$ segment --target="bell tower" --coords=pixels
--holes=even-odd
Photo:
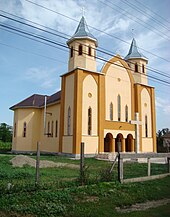
[[[137,47],[136,40],[133,38],[128,55],[125,58],[125,59],[130,67],[132,71],[133,76],[136,84],[137,83],[148,85],[147,72],[146,68],[148,61],[148,60],[143,54],[139,52]]]
[[[85,69],[91,71],[95,71],[96,73],[96,55],[97,39],[91,34],[89,30],[86,22],[84,17],[83,15],[76,30],[73,36],[67,41],[67,45],[68,45],[70,50],[68,66],[68,71],[71,71],[77,68],[77,67]]]

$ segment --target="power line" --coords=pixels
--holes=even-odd
[[[68,47],[58,42],[53,41],[49,39],[42,37],[41,37],[37,35],[26,32],[23,31],[16,28],[11,27],[6,25],[0,24],[0,26],[1,26],[8,29],[24,34],[23,38],[24,36],[25,38],[25,34],[26,36],[28,35],[32,37],[34,37],[44,41],[48,42],[47,44],[48,46],[48,43],[51,43],[56,45],[59,46],[63,47],[68,49]],[[116,66],[121,67],[125,69],[130,69],[128,68],[115,63],[113,63],[104,59],[105,58],[100,57],[96,57],[96,59],[98,59],[104,62],[106,62],[110,63],[114,65],[118,65]],[[143,75],[151,78],[155,80],[160,81],[164,83],[169,86],[170,84],[170,82],[168,82],[164,80],[148,75],[144,74]],[[78,50],[74,49],[74,51],[78,52]],[[83,52],[83,54],[87,55],[87,53]],[[135,71],[133,70],[131,69],[131,71]],[[91,56],[94,57],[96,56]]]
[[[42,5],[36,3],[29,0],[24,0],[26,1],[37,6],[49,11],[57,14],[73,21],[78,22],[80,22],[75,19],[61,13],[48,8]],[[110,37],[114,38],[127,44],[130,45],[130,43],[124,40],[119,37],[112,35],[102,30],[100,30],[92,26],[88,25],[91,28],[101,33],[105,33],[104,34],[109,36]],[[151,54],[152,55],[157,57],[167,62],[170,62],[170,60],[164,58],[158,55],[154,54],[151,52],[139,47],[142,50]]]
[[[57,34],[54,33],[38,27],[34,26],[18,20],[11,18],[11,17],[0,14],[1,17],[2,15],[2,17],[13,21],[19,23],[33,28],[55,36],[60,37],[64,39],[68,39],[67,40],[70,38]],[[155,72],[157,74],[161,75],[165,77],[170,78],[170,76],[166,75],[163,71],[162,73],[156,69],[152,68],[152,69],[148,67],[145,68],[149,71]],[[97,50],[98,51],[100,52],[108,55],[111,56],[116,55],[107,51],[103,51],[103,48],[99,49],[98,47]],[[130,61],[128,62],[134,65],[136,64]],[[85,43],[84,46],[88,47]],[[26,21],[30,22],[32,21],[28,20]],[[143,65],[139,64],[137,65],[141,66]],[[39,25],[37,22],[36,25]],[[59,33],[62,34],[62,32]],[[45,27],[44,25],[43,27]]]

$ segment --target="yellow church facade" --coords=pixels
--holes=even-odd
[[[97,39],[90,33],[84,17],[82,17],[75,33],[67,42],[70,52],[68,66],[68,72],[61,76],[61,90],[51,96],[33,95],[10,108],[14,111],[14,127],[12,148],[13,152],[35,152],[37,142],[40,141],[40,148],[42,152],[57,153],[65,154],[76,157],[80,156],[80,146],[81,142],[85,142],[85,155],[92,156],[102,153],[116,153],[118,150],[118,141],[121,142],[121,152],[156,152],[156,128],[154,87],[148,86],[147,71],[147,58],[141,54],[138,50],[135,39],[132,40],[131,46],[128,55],[123,59],[118,55],[114,56],[104,64],[101,72],[98,72],[96,66],[96,49],[98,45]]]

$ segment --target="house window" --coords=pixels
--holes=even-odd
[[[117,99],[118,103],[118,121],[121,121],[121,98],[119,94]]]
[[[111,101],[110,106],[110,120],[113,120],[113,103]]]
[[[69,106],[68,111],[68,116],[67,129],[68,133],[67,131],[68,135],[71,135],[71,109]]]
[[[55,136],[56,138],[58,135],[58,121],[56,121]]]
[[[24,122],[23,129],[23,137],[26,137],[26,129],[27,125],[26,127],[26,122]]]
[[[14,125],[14,137],[16,137],[16,122]]]
[[[51,137],[53,137],[53,129],[54,125],[53,127],[54,123],[52,120],[51,125]]]
[[[146,114],[145,117],[145,137],[148,137],[148,119]]]
[[[70,55],[70,57],[73,57],[73,46],[71,46]]]
[[[90,107],[88,110],[88,135],[91,135],[92,127],[92,110]]]
[[[91,47],[88,47],[88,55],[91,56]]]
[[[142,72],[145,73],[145,67],[143,63],[142,66]]]
[[[136,62],[135,67],[135,72],[138,72],[138,64]]]
[[[48,123],[47,131],[47,135],[49,138],[50,134],[50,120]]]
[[[126,104],[125,109],[125,121],[128,122],[128,106]]]
[[[82,55],[82,45],[79,45],[79,47],[78,51],[79,55]]]

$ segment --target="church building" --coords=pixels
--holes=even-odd
[[[118,150],[118,141],[121,142],[121,152],[156,152],[156,135],[155,100],[154,87],[148,86],[147,67],[148,60],[138,49],[135,39],[133,38],[128,54],[124,59],[119,55],[114,56],[104,64],[100,72],[96,69],[96,50],[98,45],[98,41],[90,32],[84,17],[82,17],[74,34],[67,42],[70,51],[68,63],[68,72],[61,76],[61,91],[49,96],[35,94],[9,108],[14,111],[14,119],[12,152],[35,152],[37,143],[39,140],[41,152],[60,153],[78,158],[80,154],[80,145],[83,141],[85,145],[85,155],[90,156],[94,156],[101,153],[116,153]]]

